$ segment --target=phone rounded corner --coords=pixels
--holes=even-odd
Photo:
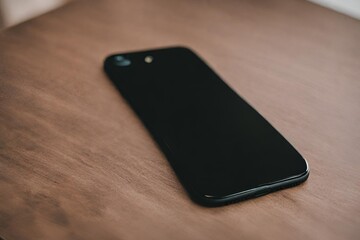
[[[103,63],[103,68],[106,72],[113,58],[116,54],[110,54],[112,55],[108,55],[104,58]]]
[[[302,182],[304,182],[309,178],[310,174],[310,169],[308,164],[306,160],[305,160],[307,167],[303,174],[298,178],[301,178],[302,180]]]
[[[192,54],[197,55],[195,50],[188,46],[184,45],[177,45],[172,48],[178,50],[185,52],[188,52]]]
[[[297,178],[302,179],[300,180],[306,181],[310,174],[310,169],[307,159],[302,156],[301,156],[305,163],[305,171],[304,171],[300,174],[299,174]]]

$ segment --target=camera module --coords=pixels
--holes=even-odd
[[[125,66],[129,66],[131,63],[131,61],[123,56],[119,55],[114,57],[114,61],[115,65],[123,67]]]
[[[153,61],[153,57],[151,56],[146,56],[144,60],[146,63],[152,63]]]

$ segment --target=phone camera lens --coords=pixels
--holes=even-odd
[[[123,56],[119,55],[114,57],[114,61],[115,65],[123,67],[128,66],[131,64],[131,61]]]
[[[144,59],[145,62],[148,63],[152,63],[153,61],[153,57],[151,56],[146,56]]]

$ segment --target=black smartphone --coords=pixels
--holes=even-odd
[[[198,56],[188,48],[180,47],[167,48],[117,54],[107,57],[104,64],[106,73],[142,121],[166,156],[175,172],[192,199],[197,203],[208,206],[217,206],[249,198],[263,195],[276,190],[296,185],[306,180],[309,174],[308,163],[283,136],[275,129],[254,109],[233,90]]]

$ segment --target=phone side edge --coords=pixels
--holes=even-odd
[[[193,192],[188,194],[194,201],[200,205],[207,207],[216,207],[223,206],[245,200],[262,196],[278,191],[299,185],[307,180],[310,174],[310,170],[308,167],[305,172],[297,176],[287,179],[281,180],[277,182],[258,187],[237,193],[222,197],[208,197],[199,195]],[[307,162],[304,158],[307,166],[308,166]]]

